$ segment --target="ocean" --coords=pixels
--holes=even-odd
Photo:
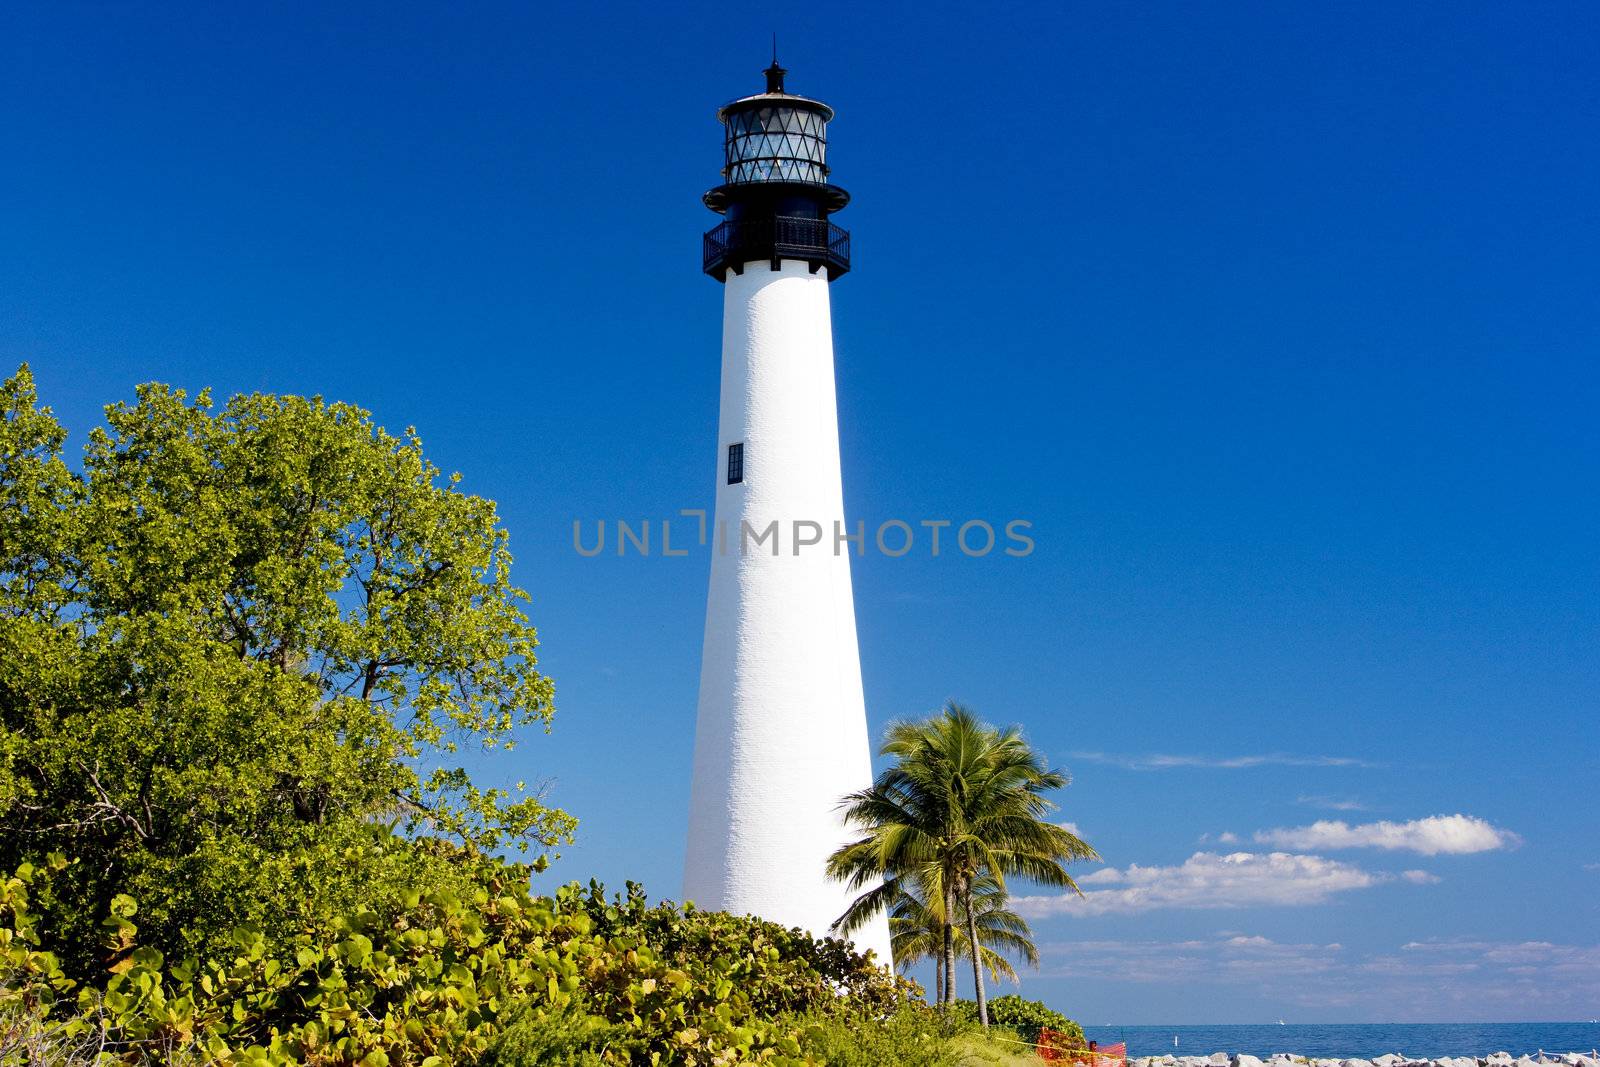
[[[1482,1056],[1501,1050],[1515,1055],[1600,1049],[1600,1023],[1555,1022],[1488,1024],[1321,1024],[1178,1026],[1083,1026],[1086,1037],[1104,1044],[1126,1041],[1129,1056],[1174,1055],[1206,1055],[1218,1051],[1266,1056],[1280,1051],[1313,1057],[1367,1058],[1393,1052],[1413,1058],[1434,1058],[1442,1056]]]

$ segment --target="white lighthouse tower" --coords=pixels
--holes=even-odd
[[[859,548],[843,511],[830,311],[830,283],[849,269],[849,234],[828,219],[848,202],[848,193],[828,181],[825,126],[834,114],[827,105],[784,91],[784,71],[773,59],[764,93],[734,101],[717,112],[725,128],[724,183],[704,195],[706,205],[726,218],[704,237],[704,270],[725,285],[715,515],[698,708],[684,896],[705,908],[747,913],[824,936],[853,899],[850,890],[826,876],[825,861],[848,837],[838,810],[842,796],[870,785],[872,777],[848,555]],[[882,916],[852,937],[858,947],[890,963],[888,922]]]

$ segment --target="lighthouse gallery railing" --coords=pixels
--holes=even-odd
[[[848,231],[828,221],[803,217],[778,216],[744,221],[724,221],[703,235],[703,270],[719,278],[727,267],[740,271],[744,264],[752,261],[789,258],[807,261],[814,268],[827,267],[830,279],[850,270],[850,236]]]

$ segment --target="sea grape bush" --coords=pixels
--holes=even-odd
[[[1026,999],[1016,994],[1009,994],[990,1001],[988,1006],[992,1023],[1017,1030],[1025,1040],[1036,1042],[1042,1029],[1048,1028],[1064,1039],[1065,1047],[1082,1048],[1085,1044],[1084,1034],[1078,1023],[1038,1002]]]
[[[1016,994],[1009,994],[987,1001],[991,1024],[1013,1031],[1023,1040],[1029,1043],[1038,1043],[1042,1029],[1049,1029],[1058,1035],[1053,1043],[1064,1049],[1082,1049],[1086,1043],[1081,1027],[1078,1023],[1039,1002],[1026,999]],[[970,1001],[958,1001],[957,1006],[965,1017],[976,1019],[976,1004]]]
[[[338,921],[324,934],[296,934],[286,960],[257,931],[239,931],[230,954],[206,960],[172,961],[138,942],[138,904],[119,896],[105,921],[108,973],[104,982],[86,986],[65,975],[43,943],[33,908],[71,865],[57,856],[45,868],[19,867],[0,895],[0,1059],[28,1063],[28,1047],[92,1048],[103,1063],[146,1064],[185,1062],[405,1067],[482,1063],[503,1067],[534,1062],[695,1064],[816,1062],[805,1048],[820,1020],[848,1016],[871,1026],[902,1013],[919,991],[913,984],[890,977],[838,941],[820,941],[764,921],[647,902],[637,885],[609,900],[600,885],[569,886],[546,898],[528,892],[525,866],[481,860],[479,886],[467,897],[444,891],[413,894],[389,917],[366,911]]]
[[[842,994],[861,1007],[881,1014],[892,1010],[913,987],[911,983],[888,979],[875,960],[856,953],[849,943],[834,938],[814,939],[802,931],[753,918],[699,910],[692,906],[650,906],[641,885],[628,881],[625,894],[608,901],[603,886],[592,880],[586,889],[571,883],[555,894],[556,906],[565,914],[587,914],[599,932],[614,940],[642,943],[676,960],[728,960],[727,980],[741,983],[754,1011],[768,1015],[799,1009]]]

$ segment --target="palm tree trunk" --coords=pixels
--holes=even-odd
[[[971,902],[971,895],[969,891],[965,895],[965,909],[975,988],[975,996],[980,1024],[984,1029],[988,1028],[989,1022],[987,1013],[986,994],[982,973],[980,954],[981,950],[978,938],[977,928]]]
[[[936,998],[939,1004],[943,1005],[943,952],[935,956],[936,974],[935,979],[934,990]]]
[[[955,909],[955,891],[953,882],[949,882],[945,894],[945,904],[943,920],[943,980],[942,1003],[946,1005],[953,1005],[955,998],[954,980],[953,975],[955,960],[953,929]]]

